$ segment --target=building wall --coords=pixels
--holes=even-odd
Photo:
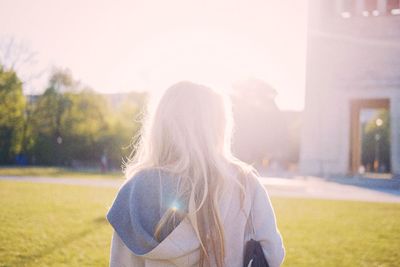
[[[371,10],[368,17],[362,16],[363,1],[354,1],[357,11],[348,18],[342,18],[341,1],[332,1],[310,0],[308,36],[306,86],[306,97],[300,159],[300,169],[304,174],[321,175],[349,175],[350,149],[350,100],[355,99],[365,99],[386,98],[390,99],[391,131],[391,147],[392,173],[400,175],[400,16],[384,15],[372,16]],[[378,1],[381,6],[384,1]]]

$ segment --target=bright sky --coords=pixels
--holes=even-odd
[[[72,71],[73,76],[100,92],[118,92],[134,90],[162,90],[178,80],[188,80],[228,90],[234,82],[251,77],[261,79],[271,84],[278,92],[277,103],[282,109],[301,110],[304,106],[306,35],[307,0],[249,0],[245,1],[225,0],[125,0],[104,1],[98,0],[24,0],[0,0],[0,36],[11,36],[28,43],[32,50],[38,52],[37,58],[41,65],[68,68]]]

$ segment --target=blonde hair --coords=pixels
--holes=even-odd
[[[241,188],[242,203],[245,196],[245,177],[251,172],[255,173],[254,168],[233,156],[231,150],[233,127],[232,112],[230,102],[226,96],[205,86],[189,82],[180,82],[167,89],[153,109],[145,114],[142,128],[136,140],[132,155],[125,165],[125,174],[127,178],[133,177],[137,172],[146,169],[156,168],[167,171],[181,178],[178,188],[178,194],[187,195],[189,200],[187,215],[200,242],[200,266],[209,266],[212,260],[219,267],[224,265],[225,246],[224,241],[224,231],[219,210],[220,196],[226,182],[236,182]],[[182,218],[182,214],[178,214],[176,208],[171,208],[162,217],[155,230],[155,237],[159,238],[162,227],[173,228],[176,223],[176,216]],[[232,175],[233,168],[238,175]]]

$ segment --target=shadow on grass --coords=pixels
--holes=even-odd
[[[92,222],[90,228],[83,230],[79,232],[68,235],[64,238],[59,240],[55,240],[51,244],[36,252],[30,253],[32,254],[22,255],[18,256],[18,258],[11,262],[10,265],[4,265],[7,266],[20,266],[29,263],[36,262],[40,259],[46,256],[51,254],[55,251],[67,246],[71,243],[83,238],[92,233],[98,230],[97,226],[101,227],[105,226],[107,221],[105,217],[96,217]]]
[[[96,218],[92,221],[98,224],[104,224],[108,223],[108,222],[105,216],[101,216]]]

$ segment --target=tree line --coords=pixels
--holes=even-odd
[[[130,155],[133,149],[132,144],[141,126],[141,113],[147,101],[147,94],[136,92],[110,95],[97,93],[74,79],[69,71],[61,69],[54,70],[43,93],[39,95],[24,95],[23,90],[24,84],[13,69],[0,67],[0,165],[39,165],[77,167],[105,167],[120,168],[123,159]],[[299,112],[282,112],[277,107],[274,99],[276,91],[265,82],[249,80],[234,88],[230,96],[232,100],[235,125],[233,149],[236,156],[252,164],[267,166],[279,164],[286,168],[298,161],[301,120]]]
[[[130,145],[140,126],[139,117],[147,97],[145,93],[132,92],[118,97],[100,94],[74,80],[70,72],[60,69],[55,70],[49,78],[48,85],[42,95],[23,95],[23,84],[15,71],[0,66],[0,165],[20,164],[51,165],[78,167],[97,166],[101,161],[105,161],[108,166],[119,168],[123,157],[129,155],[132,149]]]

